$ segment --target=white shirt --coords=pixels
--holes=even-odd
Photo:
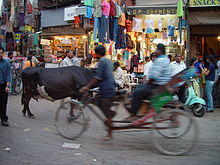
[[[124,75],[123,71],[119,66],[114,72],[115,83],[116,82],[122,89],[124,86]]]
[[[60,66],[63,67],[74,66],[72,59],[71,59],[67,57],[61,62]]]
[[[178,63],[175,61],[174,61],[170,63],[171,69],[171,76],[173,76],[177,74],[187,68],[186,67],[186,66],[184,62],[182,61],[179,63]]]
[[[147,62],[144,66],[144,75],[146,78],[146,80],[149,80],[149,73],[153,65],[152,59],[151,61]]]
[[[73,66],[79,66],[80,68],[80,59],[76,57],[74,57],[72,58]]]
[[[217,75],[220,76],[220,59],[217,63],[218,69],[218,71]]]

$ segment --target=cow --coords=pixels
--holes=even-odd
[[[23,115],[25,116],[27,111],[29,118],[34,118],[35,116],[31,112],[29,107],[29,103],[31,99],[32,98],[36,100],[40,98],[42,98],[46,99],[50,101],[54,101],[68,97],[75,98],[80,98],[80,96],[79,89],[88,83],[92,79],[94,75],[94,71],[85,68],[74,66],[70,66],[72,67],[53,68],[49,68],[31,67],[25,69],[22,73],[23,92],[22,95],[21,102],[24,107],[23,108]]]

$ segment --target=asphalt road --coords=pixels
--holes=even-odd
[[[55,113],[59,102],[52,103],[44,100],[37,102],[32,100],[30,105],[32,112],[36,115],[36,119],[31,119],[22,115],[22,107],[20,104],[20,96],[10,96],[8,107],[8,114],[10,121],[10,127],[6,127],[0,126],[0,165],[53,165],[127,165],[189,165],[220,165],[220,109],[216,110],[214,113],[208,114],[202,118],[196,118],[199,124],[200,136],[197,147],[191,152],[184,156],[168,156],[159,154],[151,142],[149,132],[125,132],[115,133],[113,140],[106,142],[101,139],[105,134],[103,124],[92,115],[91,118],[89,130],[78,139],[74,141],[67,140],[58,135],[54,123]],[[81,147],[77,149],[62,148],[63,143],[74,143],[81,144]],[[123,118],[127,115],[121,107],[118,118]]]

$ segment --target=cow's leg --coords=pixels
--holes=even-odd
[[[22,102],[24,106],[23,112],[22,110],[24,117],[26,114],[27,111],[29,117],[31,118],[35,118],[34,114],[32,114],[29,107],[29,103],[31,99],[32,95],[32,92],[26,92],[25,95],[23,93],[22,98]]]

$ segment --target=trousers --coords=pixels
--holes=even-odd
[[[98,38],[100,38],[101,30],[100,28],[101,24],[101,18],[97,17],[95,17],[94,20],[94,30],[93,28],[94,36],[94,40],[96,43],[97,37],[98,35]]]
[[[143,100],[149,99],[153,91],[154,90],[158,87],[159,87],[158,85],[150,84],[144,84],[137,86],[132,95],[132,105],[130,110],[129,108],[129,112],[132,114],[136,115],[139,110]]]
[[[213,95],[212,95],[214,83],[214,81],[211,81],[207,80],[206,83],[206,89],[207,103],[207,111],[211,111],[214,110],[213,99]]]
[[[8,98],[8,94],[5,90],[6,86],[6,82],[5,84],[0,84],[0,115],[1,121],[6,121],[8,120],[8,116],[6,114],[7,106]]]
[[[102,15],[101,19],[100,34],[99,42],[105,43],[109,43],[110,42],[109,31],[109,18],[108,16]]]

